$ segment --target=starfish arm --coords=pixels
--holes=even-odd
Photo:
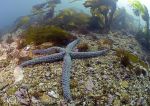
[[[67,45],[66,49],[68,50],[66,51],[70,51],[79,43],[80,39],[79,38],[75,40]]]
[[[72,99],[70,91],[70,75],[71,67],[72,63],[71,58],[69,54],[66,54],[64,57],[63,67],[62,76],[62,85],[64,98],[68,101],[71,101]]]
[[[58,53],[46,56],[35,58],[31,60],[26,61],[19,65],[22,67],[25,67],[29,65],[33,65],[38,64],[45,62],[49,62],[50,63],[61,60],[62,59],[63,59],[65,52],[60,52],[62,53]]]
[[[52,47],[50,48],[38,50],[33,50],[32,53],[35,54],[46,54],[53,53],[57,51],[62,52],[64,51],[64,49],[60,47]]]
[[[89,58],[96,57],[104,54],[109,50],[106,49],[104,50],[92,52],[72,52],[70,53],[71,57],[71,58],[76,59]]]

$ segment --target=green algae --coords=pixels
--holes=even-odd
[[[18,88],[14,86],[15,87],[12,87],[7,90],[7,94],[10,95],[14,95],[15,93],[18,89]]]
[[[139,64],[139,65],[144,67],[144,68],[148,69],[148,65],[136,55],[126,50],[121,49],[117,49],[116,52],[116,56],[119,57],[120,60],[124,61],[124,63],[128,65],[125,66],[130,66],[131,65],[130,62],[132,63]],[[126,57],[126,59],[123,58]]]
[[[35,27],[31,27],[29,28],[25,31],[23,37],[24,35],[25,42],[26,44],[30,44],[32,43],[36,45],[39,45],[46,42],[51,42],[55,45],[59,44],[60,45],[64,45],[69,42],[70,42],[70,41],[73,37],[67,32],[66,31],[61,29],[61,28],[53,26],[37,26]]]
[[[64,29],[69,30],[76,29],[80,28],[87,27],[90,17],[88,14],[81,12],[79,12],[73,9],[69,8],[67,9],[62,10],[59,14],[58,13],[54,19],[52,19],[50,23],[53,25],[58,26]]]

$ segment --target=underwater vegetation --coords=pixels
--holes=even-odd
[[[111,29],[117,30],[115,29],[119,30],[123,30],[121,29],[125,30],[129,31],[129,32],[134,34],[138,32],[136,31],[139,30],[140,26],[140,24],[138,24],[138,27],[136,23],[132,20],[134,20],[133,16],[132,16],[128,13],[124,7],[120,8],[117,8],[115,13],[114,14],[112,25],[112,28]]]
[[[36,24],[41,25],[45,24],[45,22],[46,24],[48,20],[54,17],[55,9],[56,5],[61,3],[61,1],[59,0],[48,0],[43,3],[38,4],[33,6],[32,9],[32,13],[28,15],[19,17],[15,22],[14,25],[15,23],[14,27],[15,26],[12,30],[12,32],[17,30],[19,28],[26,29],[30,26],[36,23]]]
[[[15,31],[19,28],[21,28],[25,27],[29,24],[30,20],[31,17],[27,16],[23,16],[23,17],[18,18],[15,23],[15,28],[12,30]]]
[[[8,48],[3,47],[3,41],[0,45],[4,50],[0,51],[0,57],[3,57],[3,54],[7,52],[6,57],[6,62],[1,59],[0,66],[0,72],[2,72],[2,76],[7,74],[4,73],[8,71],[11,76],[6,76],[11,79],[11,82],[15,81],[13,85],[8,86],[2,95],[8,97],[13,95],[18,101],[17,103],[21,103],[25,97],[21,90],[24,85],[28,87],[30,94],[29,99],[33,104],[42,105],[47,105],[51,104],[51,106],[59,104],[64,105],[62,102],[68,103],[67,105],[69,106],[70,102],[75,105],[87,105],[93,106],[106,105],[110,106],[112,105],[116,106],[125,105],[129,105],[133,102],[143,102],[149,95],[149,76],[149,67],[144,53],[139,44],[133,35],[137,33],[136,38],[147,46],[149,42],[148,38],[149,34],[149,15],[146,7],[138,2],[130,3],[136,16],[140,19],[144,20],[145,26],[145,30],[142,29],[143,27],[142,23],[135,22],[134,17],[130,15],[125,8],[118,8],[116,4],[118,0],[85,0],[84,7],[90,9],[91,15],[68,8],[55,13],[56,5],[60,3],[60,0],[47,0],[43,3],[33,6],[31,15],[21,17],[16,29],[22,28],[23,33],[18,33],[17,39],[13,39],[13,33],[9,36],[4,44],[8,45]],[[20,83],[15,83],[19,80],[15,77],[16,72],[24,72],[18,69],[21,69],[28,66],[23,74],[24,78]],[[14,78],[12,76],[12,70],[10,69],[16,65],[18,65],[14,72]],[[3,99],[0,95],[0,105],[3,105]],[[52,90],[57,97],[50,95]],[[107,56],[103,56],[107,53],[110,48],[110,52]],[[84,41],[79,44],[80,38]],[[79,0],[71,0],[72,3]],[[16,93],[16,91],[20,86],[21,88]],[[19,79],[23,78],[20,74]],[[96,57],[95,59],[86,59]],[[98,58],[98,56],[102,56],[104,57]],[[8,82],[7,79],[3,83]],[[141,101],[137,99],[142,98]],[[133,34],[130,34],[133,30]],[[32,50],[36,48],[38,50]],[[99,34],[104,33],[106,34]],[[74,60],[79,59],[81,60]],[[44,64],[49,63],[51,64]]]
[[[121,64],[126,67],[133,68],[132,63],[138,63],[142,66],[147,69],[148,67],[148,65],[136,55],[133,54],[128,51],[127,51],[123,49],[117,49],[116,51],[116,55],[119,59]]]
[[[84,4],[84,5],[86,8],[90,8],[90,13],[91,11],[92,16],[97,17],[100,19],[98,20],[100,23],[103,22],[103,29],[106,30],[105,32],[109,31],[112,23],[113,16],[116,10],[117,5],[117,1],[119,0],[86,0]]]
[[[37,12],[37,14],[33,14],[21,17],[18,19],[16,21],[14,26],[16,27],[12,29],[14,30],[12,31],[16,31],[19,28],[27,30],[25,29],[27,29],[31,26],[39,26],[44,25],[42,26],[48,25],[48,26],[50,25],[59,27],[66,30],[79,30],[79,32],[87,33],[87,30],[86,30],[89,23],[90,18],[91,16],[83,12],[77,11],[76,10],[71,8],[67,8],[67,9],[62,10],[58,13],[55,16],[54,14],[54,10],[53,12],[51,11],[49,9],[49,15],[52,12],[53,14],[54,15],[50,16],[45,15],[45,12],[42,12],[42,14]]]
[[[98,49],[110,48],[109,49],[112,47],[113,43],[113,41],[107,38],[102,38],[104,39],[100,39],[97,43],[98,47]]]
[[[89,47],[87,43],[81,43],[83,44],[79,44],[77,47],[78,51],[81,52],[87,52],[89,48]]]
[[[90,17],[88,14],[74,10],[75,9],[67,8],[69,9],[65,9],[61,11],[59,11],[61,12],[57,14],[50,22],[50,24],[61,27],[62,28],[68,30],[70,30],[82,28],[84,27],[85,28],[87,27]]]
[[[71,74],[70,72],[72,63],[72,59],[79,59],[90,58],[100,56],[104,54],[109,50],[107,49],[99,51],[91,52],[74,52],[72,51],[79,42],[80,40],[79,38],[75,40],[67,45],[66,49],[58,47],[54,47],[42,50],[35,50],[34,49],[33,54],[47,54],[54,50],[56,50],[60,52],[58,53],[53,54],[46,56],[40,57],[32,59],[33,60],[26,61],[20,64],[19,67],[25,67],[29,65],[33,65],[45,62],[49,62],[50,63],[64,59],[63,60],[63,64],[62,79],[62,83],[63,93],[65,100],[69,101],[73,101],[72,100],[70,89],[70,78]]]
[[[128,52],[122,49],[120,49],[116,51],[116,56],[119,57],[120,61],[120,62],[123,66],[128,67],[131,65],[130,60],[130,58]]]
[[[126,21],[127,13],[125,8],[124,7],[122,8],[118,8],[115,13],[113,19],[113,27],[115,27],[116,29],[116,27],[121,29],[126,27],[126,23],[128,23]]]
[[[141,33],[137,30],[143,30],[140,28],[143,28],[140,22],[140,17],[146,22],[144,35],[140,35],[143,37],[139,37],[139,42],[142,43],[141,41],[144,37],[144,42],[143,46],[147,48],[147,50],[150,46],[149,24],[149,15],[147,7],[139,2],[138,0],[129,0],[129,5],[130,3],[131,8],[135,14],[135,16],[139,16],[138,24],[137,21],[135,23],[135,18],[128,13],[125,8],[117,8],[117,1],[119,0],[86,0],[83,5],[86,7],[84,8],[89,8],[91,13],[91,16],[87,14],[70,8],[61,10],[60,12],[56,13],[55,12],[55,7],[62,2],[59,0],[47,0],[47,1],[37,5],[33,6],[31,15],[24,16],[20,18],[20,22],[19,20],[16,25],[16,29],[21,28],[29,29],[30,26],[42,26],[40,25],[46,26],[44,25],[52,26],[56,26],[66,30],[75,30],[79,32],[79,33],[86,34],[90,32],[88,31],[94,31],[102,33],[107,33],[111,30],[125,30],[133,34],[137,34],[138,37]],[[73,1],[74,2],[77,0]]]
[[[143,76],[147,76],[148,74],[147,72],[149,68],[149,65],[144,61],[138,57],[138,56],[131,53],[130,52],[123,49],[117,49],[116,52],[116,56],[118,57],[117,61],[118,60],[122,66],[129,69],[127,72],[128,75],[131,76],[136,75],[136,77],[143,75]]]
[[[48,19],[48,18],[52,18],[54,14],[54,10],[57,4],[61,3],[61,1],[59,0],[48,0],[43,3],[38,4],[33,6],[32,9],[33,16],[34,15],[41,15]]]
[[[14,43],[14,40],[12,36],[13,35],[9,35],[6,40],[6,43],[11,44],[13,41]]]
[[[149,15],[147,7],[139,2],[138,0],[129,0],[129,4],[130,3],[133,10],[136,16],[143,17],[141,18],[145,21],[146,25],[146,34],[145,38],[146,44],[145,46],[149,49],[150,44],[150,40],[149,27]]]
[[[55,45],[65,45],[72,41],[75,37],[74,37],[67,32],[58,27],[52,26],[35,26],[33,27],[29,27],[23,34],[23,36],[25,40],[24,39],[25,43],[26,44],[30,44],[32,43],[36,45],[39,45],[46,42],[52,42],[54,46]]]
[[[147,33],[145,28],[143,29],[141,29],[137,32],[136,37],[136,38],[142,46],[144,50],[148,51],[149,49],[150,43],[149,45],[147,41],[146,43]]]

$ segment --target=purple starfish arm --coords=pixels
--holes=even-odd
[[[49,54],[59,51],[57,52],[62,52],[66,49],[64,49],[60,47],[52,47],[50,48],[38,50],[33,50],[32,53],[35,54]]]
[[[92,52],[71,52],[70,55],[72,59],[76,59],[89,58],[96,57],[104,54],[109,50],[107,49],[104,50]]]
[[[29,65],[33,65],[38,64],[45,62],[49,62],[50,63],[58,61],[63,59],[63,58],[65,54],[65,52],[60,52],[62,53],[58,53],[46,56],[35,58],[31,60],[29,60],[25,62],[24,62],[21,64],[20,65],[21,67],[25,67]]]
[[[72,48],[76,48],[74,47],[79,43],[80,39],[79,38],[75,40],[67,45],[66,50],[66,51],[70,51],[74,49]]]
[[[70,74],[72,63],[72,61],[70,56],[67,52],[67,55],[66,53],[63,60],[63,64],[62,77],[62,85],[64,98],[69,101],[72,101],[72,99],[70,91]]]

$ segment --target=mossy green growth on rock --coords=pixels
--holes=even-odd
[[[130,67],[131,65],[131,63],[137,63],[141,65],[142,66],[147,69],[148,67],[148,65],[136,55],[133,54],[128,51],[127,51],[123,49],[117,49],[116,52],[116,56],[119,57],[120,61],[121,59],[121,64],[122,62],[124,66]]]
[[[1,100],[1,95],[0,98],[0,106],[3,106],[4,103],[2,99]]]
[[[25,40],[26,45],[27,44],[31,44],[32,43],[36,45],[39,45],[46,42],[50,42],[54,44],[55,45],[65,45],[72,41],[75,37],[71,36],[68,32],[65,31],[60,28],[53,26],[35,26],[37,27],[33,26],[35,27],[31,27],[26,30],[23,35]]]
[[[10,95],[16,94],[15,93],[18,89],[18,88],[14,86],[15,87],[12,87],[7,90],[7,94]]]

